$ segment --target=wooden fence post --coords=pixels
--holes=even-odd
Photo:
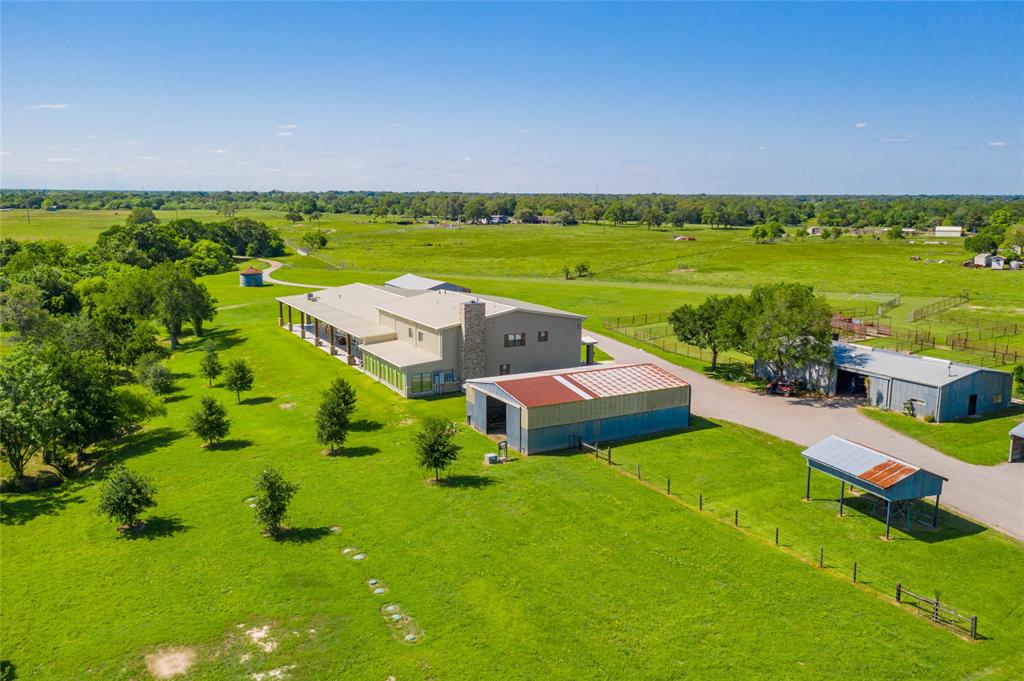
[[[671,480],[669,477],[667,480],[667,495],[671,496]]]
[[[738,510],[734,510],[734,526],[738,526]]]
[[[972,640],[976,640],[977,636],[977,616],[972,616],[970,619],[970,635]]]
[[[902,602],[901,598],[902,594],[902,587],[901,583],[897,583],[896,588],[896,600],[897,604]]]
[[[853,566],[853,583],[857,583],[857,563],[858,562],[854,561]]]
[[[823,546],[820,547],[819,560],[819,567],[823,568],[823,554],[824,550]]]
[[[779,527],[775,528],[775,545],[778,546],[779,544]]]
[[[702,493],[700,493],[699,498],[699,510],[701,510],[702,512],[703,506],[703,497]]]
[[[637,464],[636,471],[636,476],[639,481],[641,478],[640,466],[641,465]]]

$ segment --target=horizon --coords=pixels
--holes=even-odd
[[[0,185],[13,190],[334,192],[731,196],[1016,196],[1023,194],[1024,47],[1009,28],[1024,26],[1024,7],[1016,3],[893,5],[817,4],[251,4],[140,5],[3,2]]]

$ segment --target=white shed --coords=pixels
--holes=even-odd
[[[942,226],[936,226],[934,232],[935,236],[952,237],[961,237],[964,229],[960,226],[940,225]]]
[[[990,267],[992,260],[992,255],[988,253],[980,253],[975,256],[973,261],[975,266],[986,267]]]

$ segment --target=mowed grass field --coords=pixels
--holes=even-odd
[[[878,540],[882,525],[856,508],[836,518],[830,485],[816,479],[813,504],[801,502],[803,464],[795,446],[730,424],[697,421],[689,432],[616,448],[616,459],[643,462],[647,475],[670,474],[685,504],[587,455],[536,456],[489,468],[480,461],[494,443],[460,426],[463,454],[448,485],[431,486],[415,463],[411,437],[423,415],[438,414],[462,423],[462,399],[405,400],[277,327],[273,297],[285,288],[239,289],[234,273],[205,279],[223,308],[209,332],[225,360],[244,356],[254,364],[257,385],[240,406],[222,387],[209,388],[197,372],[201,345],[191,338],[170,362],[180,389],[168,398],[168,414],[108,457],[154,479],[160,505],[147,514],[150,529],[134,539],[122,538],[95,511],[100,473],[52,490],[3,498],[2,656],[14,662],[19,678],[145,679],[144,655],[185,648],[196,656],[188,679],[239,679],[276,669],[293,679],[779,678],[1014,679],[1024,665],[1021,583],[1011,577],[1024,558],[1021,545],[961,520],[944,517],[942,533],[896,531],[892,543]],[[357,427],[341,456],[327,457],[315,442],[313,419],[319,394],[336,374],[346,376],[358,390]],[[290,512],[290,534],[278,542],[261,537],[247,504],[256,474],[270,464],[301,486]],[[979,616],[980,641],[968,642],[895,605],[888,594],[893,578]],[[185,418],[205,393],[224,401],[235,424],[226,446],[206,451],[186,430]],[[409,644],[384,619],[386,603],[399,605],[419,639]],[[816,544],[828,546],[825,570],[800,557]],[[862,560],[864,585],[854,586],[847,573],[850,559]],[[775,548],[769,536],[771,525],[782,524],[787,548]],[[702,489],[710,498],[707,512],[696,512],[692,496]],[[740,530],[723,521],[733,507],[743,510]],[[266,626],[268,645],[261,647],[246,633]],[[367,585],[381,579],[388,592],[376,596]],[[347,546],[367,555],[361,562],[342,552]]]

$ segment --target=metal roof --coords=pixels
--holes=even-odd
[[[485,306],[485,317],[493,317],[519,310],[539,314],[546,314],[583,320],[584,316],[544,306],[508,298],[471,294],[445,290],[432,290],[409,296],[402,300],[391,300],[377,306],[382,312],[396,316],[439,330],[459,326],[461,306],[467,302],[483,302]]]
[[[441,361],[441,357],[400,340],[391,340],[383,342],[362,345],[363,352],[371,354],[399,368],[409,367]]]
[[[838,368],[857,373],[893,378],[923,385],[939,387],[955,382],[960,379],[982,370],[982,367],[918,355],[914,355],[860,345],[840,342],[833,342],[834,361]]]
[[[498,386],[524,407],[539,407],[689,386],[687,382],[652,364],[633,364],[629,365],[603,365],[523,374],[512,377],[492,377],[468,380],[468,384],[493,384]]]
[[[250,266],[239,273],[245,275],[263,274],[263,271],[256,268]]]
[[[390,292],[382,288],[358,283],[325,289],[310,294],[306,293],[276,298],[277,300],[354,336],[364,343],[376,340],[386,340],[395,338],[396,333],[394,329],[378,324],[379,314],[374,303],[392,300],[404,300],[404,296]]]
[[[1010,430],[1008,434],[1018,437],[1024,438],[1024,421]]]
[[[465,288],[444,281],[433,279],[410,273],[407,273],[386,282],[386,285],[392,287],[426,291],[445,286],[450,287],[454,287],[460,289]]]
[[[832,435],[803,451],[803,455],[810,460],[851,476],[882,489],[887,489],[904,479],[922,470],[917,466],[900,460],[869,447]],[[930,475],[936,475],[925,470]]]

